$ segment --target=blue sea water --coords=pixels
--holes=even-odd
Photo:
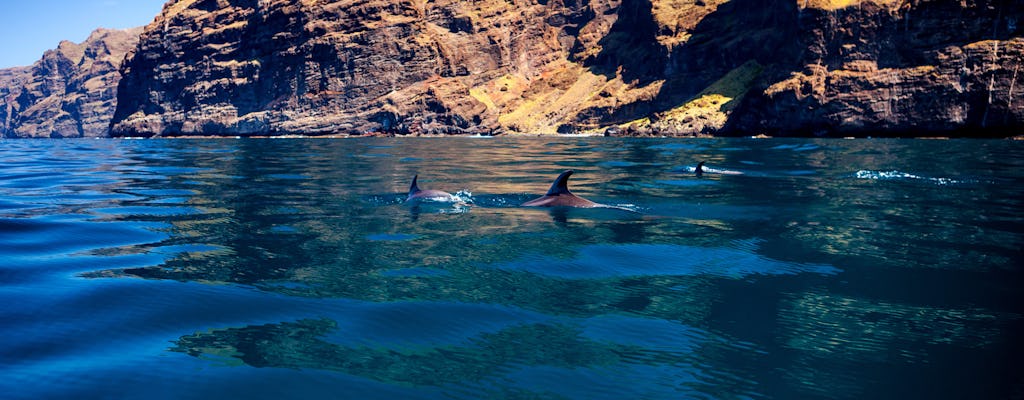
[[[0,399],[74,398],[645,399],[785,399],[1024,398],[1024,272],[1021,265],[1024,234],[1024,142],[1005,141],[705,139],[693,140],[549,137],[527,138],[208,140],[2,140],[0,149]],[[534,209],[517,206],[545,192],[564,169],[575,169],[569,187],[577,194],[615,209]],[[420,187],[458,193],[459,203],[404,204],[411,177],[417,173]],[[707,161],[704,177],[693,176],[697,161]]]

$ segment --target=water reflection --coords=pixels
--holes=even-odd
[[[906,387],[914,387],[915,393],[929,397],[954,398],[978,396],[989,397],[1020,385],[1019,378],[1001,371],[984,372],[987,363],[999,363],[1002,356],[997,349],[1020,349],[1004,333],[1012,325],[1020,326],[1021,314],[1004,315],[982,308],[947,308],[909,305],[838,295],[811,292],[791,297],[784,302],[778,319],[783,326],[781,341],[784,347],[793,351],[795,368],[787,368],[783,379],[800,390],[820,396],[849,397],[867,395],[872,392],[864,386],[864,381],[885,383],[890,379],[877,373],[849,374],[850,369],[860,370],[870,365],[886,365],[889,374],[898,374]],[[971,372],[957,373],[953,382],[936,382],[935,377],[946,376],[951,370]],[[848,396],[834,396],[837,388]],[[963,384],[968,379],[979,386]]]
[[[59,149],[51,154],[72,159],[64,171],[38,167],[39,157],[17,152],[0,184],[0,240],[12,245],[3,255],[17,264],[0,266],[2,282],[23,285],[45,275],[75,276],[100,293],[108,282],[133,282],[188,297],[190,292],[167,281],[202,282],[214,292],[236,289],[267,297],[262,304],[300,298],[305,305],[344,300],[356,304],[344,313],[283,312],[252,322],[197,321],[158,335],[202,363],[321,371],[356,376],[393,386],[434,388],[453,397],[630,398],[835,398],[896,397],[907,382],[924,385],[933,397],[1007,397],[1021,386],[1013,375],[1024,352],[1011,338],[1023,333],[1020,290],[1022,167],[1019,144],[828,141],[539,139],[494,139],[486,141],[434,140],[143,141]],[[638,214],[619,210],[527,209],[517,206],[550,185],[550,178],[568,167],[576,169],[573,192],[602,203],[635,205]],[[402,204],[410,175],[428,173],[439,186],[464,189],[474,200],[464,208],[418,208]],[[684,170],[698,160],[744,175],[710,174],[699,180]],[[962,365],[970,366],[969,381],[948,378]],[[905,171],[906,175],[861,174],[857,171]],[[106,311],[129,306],[113,296]]]
[[[518,364],[529,366],[548,366],[558,368],[594,368],[622,363],[624,359],[632,357],[649,359],[656,358],[625,346],[603,344],[581,337],[580,329],[564,325],[538,324],[514,326],[494,333],[484,333],[471,339],[471,345],[418,349],[397,349],[392,347],[346,346],[325,342],[322,337],[333,332],[335,324],[328,320],[304,320],[296,322],[220,330],[182,337],[172,349],[197,356],[206,355],[236,358],[249,365],[258,367],[309,368],[336,370],[391,383],[419,385],[437,385],[465,381],[476,382],[502,373]],[[680,356],[671,353],[655,357],[668,362]]]
[[[469,397],[491,397],[513,388],[521,395],[562,398],[632,398],[636,396],[661,398],[699,394],[701,389],[720,384],[697,356],[709,342],[722,341],[701,330],[657,320],[605,317],[522,322],[532,319],[548,319],[537,315],[517,316],[518,323],[488,324],[491,328],[471,334],[448,324],[466,322],[465,315],[454,315],[455,321],[440,321],[431,315],[407,310],[412,323],[423,328],[413,332],[403,329],[397,331],[400,335],[414,337],[414,343],[387,343],[388,330],[395,330],[392,320],[381,325],[366,321],[341,323],[328,319],[303,320],[238,328],[217,329],[185,336],[177,340],[171,350],[227,365],[242,364],[257,367],[330,370],[396,385],[439,387],[464,393]],[[744,385],[718,388],[723,393],[750,395]],[[470,311],[468,306],[456,306],[478,318],[480,310]],[[449,338],[441,342],[426,344],[439,335]],[[509,311],[491,310],[506,318],[512,315]],[[406,304],[385,307],[411,307]]]
[[[524,270],[540,274],[572,279],[590,279],[623,276],[671,276],[706,275],[730,278],[742,278],[752,275],[786,275],[807,272],[830,275],[841,272],[832,266],[781,262],[761,257],[743,248],[756,247],[755,242],[736,242],[734,247],[720,248],[696,247],[658,244],[600,245],[585,246],[571,259],[556,259],[543,254],[530,254],[522,259],[500,264],[496,268],[515,270]]]
[[[952,345],[968,348],[985,348],[1002,339],[999,334],[1001,327],[993,322],[1020,318],[1016,316],[997,315],[985,309],[948,309],[897,304],[806,292],[802,297],[790,300],[781,311],[780,320],[784,325],[792,325],[787,331],[786,345],[814,357],[837,357],[849,360],[883,362],[928,362],[927,354],[920,353],[923,347],[898,342],[918,342],[929,345]],[[890,349],[903,349],[897,352],[890,352]]]

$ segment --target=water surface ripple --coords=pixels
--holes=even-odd
[[[2,398],[255,398],[568,399],[1019,398],[1024,392],[1022,239],[1024,185],[1024,143],[1007,141],[642,139],[554,138],[305,140],[2,140],[0,144],[0,381]],[[618,209],[528,209],[517,205],[543,193],[564,169],[575,169],[570,185],[575,194]],[[461,202],[405,205],[405,191],[416,173],[421,187],[458,193]],[[692,173],[698,161],[706,161],[703,178]]]

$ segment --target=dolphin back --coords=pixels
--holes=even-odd
[[[414,177],[410,186],[409,193],[410,196],[420,191],[420,190],[417,183],[418,178],[418,174],[413,176]]]
[[[560,174],[553,183],[549,190],[546,194],[546,196],[555,196],[567,194],[571,194],[567,186],[569,177],[575,172],[572,170],[568,170]]]

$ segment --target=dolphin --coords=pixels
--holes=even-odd
[[[529,207],[577,207],[582,208],[609,207],[604,205],[587,200],[572,194],[567,187],[568,178],[575,172],[572,170],[567,170],[559,175],[555,180],[547,193],[543,196],[524,203],[520,206]]]
[[[425,201],[448,202],[456,202],[458,199],[451,194],[443,191],[430,189],[426,190],[421,190],[418,186],[417,182],[418,178],[418,174],[413,177],[406,202],[415,201]]]
[[[700,162],[699,162],[695,169],[695,173],[697,177],[702,177],[704,171],[703,170],[703,166],[706,162],[702,161]]]

